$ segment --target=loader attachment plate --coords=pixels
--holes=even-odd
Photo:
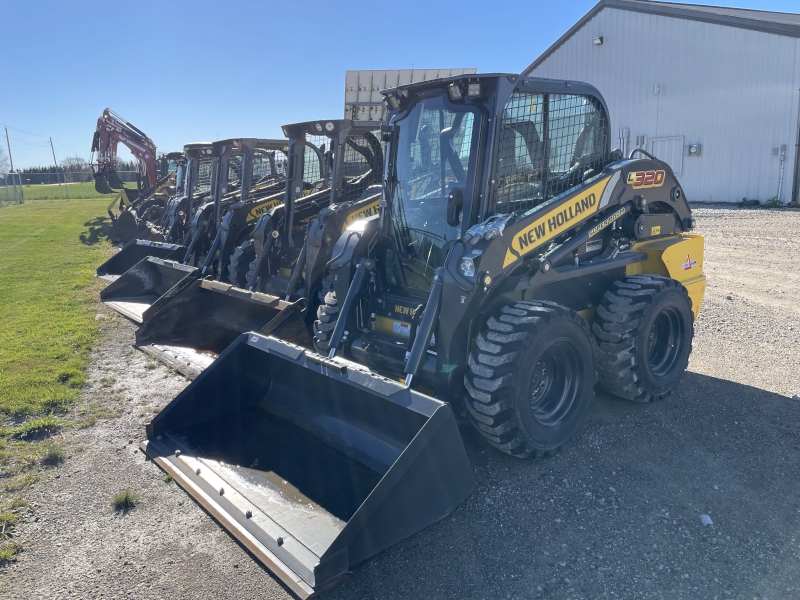
[[[210,280],[193,280],[172,296],[163,308],[144,321],[136,333],[136,347],[192,378],[201,372],[241,334],[248,331],[275,333],[283,339],[301,344],[310,344],[310,337],[302,317],[302,311],[305,301],[287,302],[271,295],[243,290],[232,285]]]
[[[156,314],[174,298],[181,294],[199,275],[199,269],[168,260],[147,256],[114,280],[100,293],[101,300],[110,307],[137,323],[145,322]]]
[[[176,244],[155,242],[137,239],[129,242],[124,246],[113,256],[99,266],[96,273],[98,277],[109,281],[113,281],[148,256],[176,261],[182,259],[186,251],[186,247]]]
[[[141,448],[263,564],[303,599],[338,583],[353,566],[447,516],[473,490],[475,482],[450,405],[378,376],[349,361],[317,357],[299,346],[250,332],[242,335],[147,425],[147,437]]]

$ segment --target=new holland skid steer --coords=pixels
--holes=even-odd
[[[667,164],[639,150],[627,158],[611,151],[607,111],[601,95],[588,84],[502,75],[468,75],[385,91],[390,112],[384,135],[388,145],[380,214],[353,223],[337,241],[328,264],[333,288],[317,311],[316,342],[324,356],[276,338],[252,332],[242,335],[148,425],[144,450],[299,596],[306,597],[334,583],[353,565],[447,515],[471,491],[474,481],[453,416],[464,411],[489,444],[517,457],[547,456],[574,436],[586,414],[597,380],[614,394],[639,402],[659,398],[675,389],[687,365],[695,320],[704,295],[703,238],[689,233],[695,225],[680,184]]]
[[[239,244],[219,263],[224,264],[229,284],[222,282],[223,271],[218,272],[217,282],[198,280],[186,285],[162,286],[156,291],[164,295],[150,311],[136,335],[136,346],[193,377],[244,331],[280,332],[281,337],[300,343],[310,343],[309,333],[316,309],[324,299],[322,275],[336,240],[349,222],[378,210],[379,192],[373,186],[379,184],[383,167],[383,153],[380,140],[380,123],[334,120],[309,122],[284,126],[288,139],[288,177],[284,193],[263,210],[253,230],[253,237],[238,235]],[[157,267],[150,261],[146,277],[137,278],[142,295],[154,296],[150,272],[156,268],[163,272],[170,266],[169,261],[159,262]],[[234,220],[226,230],[227,217],[223,221],[223,232],[237,230]]]

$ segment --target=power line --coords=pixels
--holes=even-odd
[[[18,129],[6,124],[2,123],[0,123],[0,125],[19,132],[36,137],[48,138],[50,136],[39,135],[41,134],[35,134]]]

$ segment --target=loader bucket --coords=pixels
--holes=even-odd
[[[148,256],[164,259],[177,260],[182,259],[186,251],[185,246],[176,244],[160,243],[143,240],[133,240],[122,248],[113,256],[98,267],[96,276],[113,281]]]
[[[116,243],[125,240],[126,237],[133,238],[147,227],[146,221],[137,219],[135,215],[130,210],[123,210],[114,220],[108,235],[109,240],[113,243]]]
[[[306,300],[291,303],[267,294],[247,291],[227,284],[210,280],[195,280],[171,298],[168,304],[145,321],[136,333],[136,347],[184,373],[187,377],[194,378],[243,333],[249,331],[272,333],[287,341],[302,344],[311,343],[308,331],[302,317],[302,310]]]
[[[116,189],[120,189],[124,188],[124,184],[115,169],[110,169],[106,171],[105,176],[110,187]]]
[[[147,425],[147,439],[140,447],[258,559],[302,599],[336,584],[353,566],[449,515],[475,487],[475,480],[450,406],[345,360],[324,358],[275,338],[249,333],[240,336],[222,355]]]
[[[96,191],[100,194],[112,194],[116,192],[110,187],[106,178],[104,174],[99,173],[94,175],[94,182]]]
[[[110,283],[100,294],[102,301],[118,312],[138,323],[148,320],[165,306],[199,276],[199,269],[168,260],[147,256]]]

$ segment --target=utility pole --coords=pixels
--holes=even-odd
[[[6,135],[11,171],[12,182],[14,186],[14,197],[16,201],[16,182],[14,178],[14,174],[13,157],[11,152],[10,143],[7,127],[5,127],[5,131]],[[20,186],[20,192],[21,198],[24,202],[24,193],[22,187],[21,175],[19,176]]]
[[[52,137],[49,138],[52,153],[54,161],[54,165],[56,169],[56,175],[59,186],[60,184],[59,171],[52,141]],[[66,196],[66,200],[69,201],[69,195],[67,183],[66,178],[66,174],[64,174],[64,181]]]

